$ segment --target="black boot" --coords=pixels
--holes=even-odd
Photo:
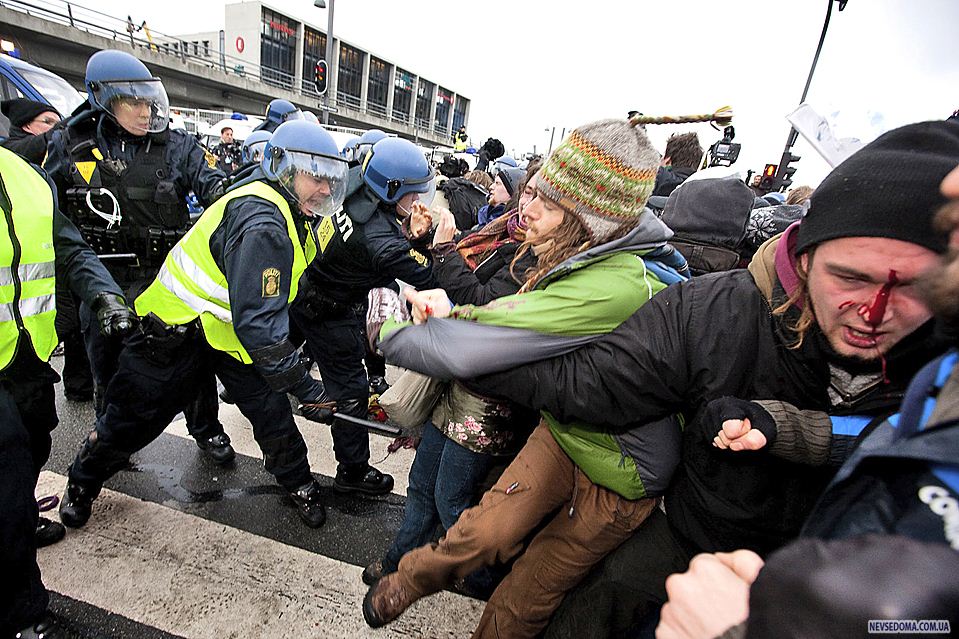
[[[49,546],[62,540],[65,535],[65,527],[59,522],[53,521],[44,517],[39,517],[36,532],[36,542],[38,548]]]
[[[63,524],[72,528],[80,528],[89,520],[92,510],[92,504],[100,492],[100,488],[69,482],[60,505],[60,517]]]
[[[15,639],[59,639],[65,636],[61,629],[48,614],[42,620],[38,622],[20,630],[14,635]]]
[[[311,479],[311,481],[293,491],[289,491],[289,496],[293,502],[301,519],[311,528],[319,528],[326,522],[326,513],[324,505],[320,501],[321,488],[315,479]]]
[[[369,379],[369,385],[371,394],[381,395],[391,388],[383,376],[371,376]]]
[[[336,492],[354,492],[372,495],[380,495],[390,493],[394,485],[394,480],[391,475],[382,473],[371,466],[365,465],[358,468],[349,468],[339,465],[333,485]]]
[[[226,465],[233,461],[235,457],[235,451],[231,445],[231,441],[229,437],[226,433],[221,433],[208,438],[197,438],[196,442],[201,451],[215,463],[219,465]]]

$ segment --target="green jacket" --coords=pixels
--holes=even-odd
[[[380,347],[389,361],[436,377],[466,379],[503,370],[570,351],[613,330],[653,296],[669,284],[683,280],[684,259],[664,243],[672,233],[652,214],[644,214],[638,227],[627,236],[575,256],[552,270],[532,291],[501,298],[481,307],[469,306],[455,307],[451,319],[432,320],[418,327],[387,322],[382,331]],[[592,481],[632,500],[661,493],[666,488],[674,461],[661,468],[653,455],[612,434],[583,423],[562,424],[545,411],[543,417],[560,446]],[[678,432],[674,421],[661,426]]]

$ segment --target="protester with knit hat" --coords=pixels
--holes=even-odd
[[[525,171],[520,168],[507,166],[496,172],[489,194],[488,204],[480,208],[476,215],[478,223],[474,230],[477,230],[505,213],[515,209],[519,196],[519,185],[525,177]]]
[[[16,98],[3,101],[0,105],[0,110],[10,121],[9,137],[0,144],[4,147],[19,154],[29,161],[38,165],[43,162],[50,136],[50,131],[61,122],[61,115],[50,105],[25,98]]]
[[[572,348],[607,333],[669,284],[683,280],[684,261],[666,242],[672,233],[645,208],[660,159],[643,131],[622,120],[603,120],[577,128],[551,155],[538,176],[536,198],[523,210],[529,226],[517,259],[531,250],[538,256],[537,267],[527,274],[521,292],[481,306],[450,307],[443,290],[409,294],[419,326],[385,328],[381,347],[388,360],[443,378],[469,378],[494,361],[528,362]],[[404,555],[397,571],[379,580],[368,593],[363,608],[366,621],[376,628],[398,617],[414,600],[444,588],[480,568],[518,556],[525,538],[541,525],[545,526],[491,597],[474,636],[533,637],[541,630],[565,593],[595,563],[633,532],[652,512],[671,475],[677,455],[664,455],[594,431],[587,424],[561,421],[545,413],[527,443],[479,505],[464,512],[439,544],[425,545]],[[677,425],[669,419],[650,427],[654,440],[662,433],[675,444]],[[463,423],[464,438],[474,425]]]
[[[837,167],[814,194],[809,214],[799,227],[799,256],[794,231],[769,241],[758,251],[747,270],[701,276],[663,291],[612,331],[570,353],[491,374],[470,380],[473,391],[545,410],[562,422],[585,420],[626,440],[640,439],[663,456],[670,449],[650,440],[650,425],[636,425],[679,413],[683,419],[681,465],[665,496],[665,514],[656,509],[632,537],[600,563],[564,601],[545,636],[621,636],[665,601],[665,577],[685,570],[693,554],[747,548],[764,555],[792,539],[860,430],[896,409],[911,376],[945,347],[934,335],[930,312],[915,295],[915,280],[936,263],[943,241],[931,224],[933,212],[945,199],[938,192],[943,176],[959,162],[959,123],[931,122],[907,126],[884,135]],[[712,445],[742,437],[742,431],[766,438],[762,451],[735,452]],[[732,420],[738,433],[723,427]]]

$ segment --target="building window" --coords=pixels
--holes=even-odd
[[[326,51],[326,35],[309,27],[305,27],[304,38],[303,65],[303,74],[302,83],[303,91],[316,96],[316,90],[314,81],[316,64],[320,60],[325,59]]]
[[[359,49],[340,42],[339,64],[336,81],[337,85],[337,101],[354,108],[359,108],[362,82],[363,61],[365,53]]]
[[[404,122],[410,122],[410,110],[412,102],[412,93],[414,81],[414,76],[408,72],[400,68],[396,68],[394,83],[394,92],[392,118]]]
[[[466,121],[466,115],[469,103],[469,100],[457,95],[453,115],[452,131],[458,130],[460,126],[464,126]]]
[[[367,97],[367,108],[369,112],[385,117],[387,114],[386,110],[388,97],[388,90],[390,70],[390,64],[371,55],[370,62],[369,77]]]
[[[449,122],[450,115],[452,110],[453,96],[453,92],[440,86],[437,91],[436,100],[435,122],[434,129],[438,132],[445,133]]]
[[[433,93],[436,85],[420,77],[417,93],[415,120],[415,126],[422,128],[429,128]]]
[[[262,13],[261,32],[261,76],[263,81],[269,84],[286,88],[292,88],[294,83],[296,37],[298,24],[286,17],[269,9],[264,8]]]

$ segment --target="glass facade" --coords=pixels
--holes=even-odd
[[[453,92],[440,86],[437,91],[436,100],[436,110],[435,115],[434,130],[441,134],[446,132],[452,110],[453,96]]]
[[[426,80],[421,77],[418,86],[416,103],[415,126],[422,128],[429,128],[430,124],[430,118],[433,93],[436,85]]]
[[[326,35],[305,25],[304,29],[303,62],[303,74],[302,83],[303,91],[312,95],[316,95],[316,91],[314,82],[315,76],[315,68],[318,61],[324,59],[326,54]]]
[[[369,75],[367,94],[367,109],[372,113],[385,117],[387,116],[387,108],[390,72],[390,64],[378,58],[371,56],[370,60]]]
[[[453,115],[452,131],[457,131],[459,127],[465,124],[466,116],[469,103],[469,100],[461,96],[457,95]]]
[[[410,122],[410,110],[412,102],[412,96],[414,81],[414,76],[408,72],[397,67],[395,73],[392,117],[397,120],[406,123]]]
[[[267,8],[263,8],[261,24],[261,55],[260,60],[262,81],[272,85],[292,89],[294,85],[295,57],[298,23],[286,17]]]
[[[366,54],[362,50],[340,42],[339,66],[336,77],[337,91],[337,101],[353,108],[360,108],[360,103],[364,57]]]

